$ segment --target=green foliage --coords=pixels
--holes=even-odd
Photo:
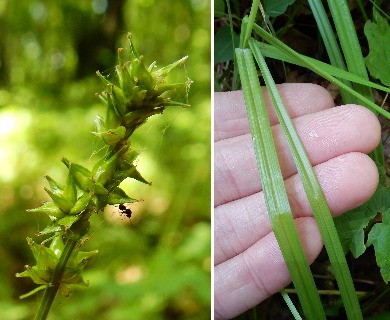
[[[359,43],[356,33],[362,38],[362,21],[359,9],[364,11],[372,7],[372,3],[358,1],[358,7],[355,1],[328,1],[328,6],[317,12],[315,24],[311,21],[312,17],[304,1],[288,1],[283,5],[284,1],[261,1],[266,14],[264,18],[256,9],[253,22],[259,25],[272,22],[271,30],[275,28],[274,38],[254,24],[255,37],[260,37],[262,41],[255,44],[264,56],[288,62],[282,65],[273,61],[267,65],[274,70],[273,74],[281,82],[286,81],[284,75],[287,71],[287,81],[303,81],[314,82],[324,86],[323,80],[308,75],[307,71],[290,65],[292,63],[309,69],[344,89],[352,99],[346,99],[342,92],[343,103],[359,103],[367,106],[389,118],[387,108],[379,107],[378,100],[374,101],[371,92],[371,87],[388,92],[388,88],[380,87],[367,77],[365,62],[373,78],[380,80],[384,85],[388,85],[388,46],[386,41],[388,22],[375,11],[373,21],[368,22],[365,29],[371,54],[364,61],[360,51],[368,51],[363,41]],[[374,250],[368,252],[367,256],[375,251],[378,268],[375,268],[375,262],[364,261],[370,264],[370,272],[358,270],[363,257],[356,261],[348,260],[354,267],[350,268],[354,281],[364,273],[378,289],[371,298],[366,295],[358,298],[365,316],[369,309],[374,310],[379,301],[388,290],[388,286],[384,285],[378,271],[380,271],[384,281],[387,282],[389,277],[389,240],[386,232],[390,231],[387,220],[390,195],[385,183],[385,176],[383,153],[380,146],[371,156],[377,164],[381,183],[371,200],[362,206],[335,219],[336,224],[345,253],[351,251],[356,258],[365,252],[368,246],[373,245]],[[226,62],[216,65],[215,74],[223,90],[231,90],[232,77],[234,66]],[[243,16],[248,13],[252,4],[257,9],[258,5],[256,1],[242,2],[238,11],[233,5],[234,1],[230,1],[233,7],[231,27],[236,31]],[[326,51],[321,41],[317,42],[317,38],[332,36],[332,41],[337,47],[340,43],[344,53],[337,58],[343,63],[336,65],[326,42]],[[322,300],[326,302],[326,310],[334,309],[332,316],[344,318],[341,298],[333,305],[334,299],[324,296]],[[228,22],[228,17],[226,13],[223,18],[219,15],[215,17],[216,35]],[[272,16],[270,6],[284,6],[269,22],[266,16]],[[264,303],[257,309],[265,312],[276,299],[269,299],[270,304]],[[355,82],[352,89],[342,85],[341,79]],[[313,12],[322,1],[308,1]],[[349,69],[346,71],[339,69],[346,59]],[[327,21],[331,16],[334,20],[333,24]],[[255,317],[248,314],[241,319]],[[369,57],[375,66],[369,66]],[[375,2],[374,6],[380,6],[382,2]],[[313,41],[305,48],[309,38]],[[321,62],[330,60],[332,65]],[[317,265],[325,266],[321,260]],[[366,29],[371,31],[370,39]],[[388,4],[383,4],[383,8],[388,8]],[[333,279],[333,267],[330,273]],[[354,20],[350,19],[350,11]],[[279,317],[282,314],[275,311]],[[383,92],[378,95],[384,97]],[[231,41],[226,36],[226,41]],[[300,74],[296,79],[295,74]],[[371,69],[377,69],[374,73]]]
[[[144,124],[150,116],[162,113],[167,106],[189,106],[182,103],[172,101],[167,93],[179,88],[187,90],[192,81],[169,84],[166,79],[167,75],[187,58],[187,56],[163,68],[157,68],[154,61],[148,68],[144,62],[144,57],[138,53],[134,47],[131,33],[128,37],[129,43],[130,59],[126,62],[122,56],[126,49],[118,48],[119,63],[115,68],[117,78],[115,84],[110,82],[98,72],[98,75],[106,86],[106,90],[98,95],[107,108],[105,121],[99,116],[97,122],[98,126],[96,136],[101,139],[104,145],[105,154],[96,162],[91,171],[81,165],[69,162],[65,157],[63,161],[69,171],[64,185],[58,183],[50,177],[46,176],[51,189],[45,189],[52,201],[46,203],[30,212],[47,214],[53,222],[39,234],[54,234],[49,248],[34,243],[31,238],[27,240],[33,252],[37,265],[32,267],[26,265],[26,271],[16,275],[20,277],[29,277],[37,284],[43,285],[47,288],[39,310],[44,306],[48,309],[42,312],[42,318],[46,318],[46,314],[51,305],[50,299],[55,296],[58,288],[67,295],[69,295],[68,285],[79,284],[86,285],[81,276],[82,271],[88,261],[97,251],[86,253],[78,252],[83,243],[82,237],[87,237],[90,225],[89,220],[92,213],[102,212],[107,205],[114,205],[118,204],[127,210],[124,204],[136,201],[128,196],[119,186],[125,179],[130,178],[146,183],[134,164],[137,154],[134,150],[130,149],[131,142],[130,138],[137,128]],[[36,288],[30,293],[23,296],[26,297],[37,292]],[[66,238],[66,245],[62,242]]]
[[[27,239],[35,259],[38,265],[32,267],[28,266],[24,272],[17,274],[17,277],[29,277],[37,284],[41,284],[41,286],[22,296],[24,298],[36,293],[38,291],[51,286],[52,274],[59,262],[60,257],[64,249],[64,244],[61,236],[56,236],[49,247],[37,244],[30,238]],[[84,252],[80,251],[78,247],[72,254],[65,268],[63,276],[60,285],[60,289],[64,296],[68,296],[71,292],[67,285],[80,285],[87,286],[81,274],[88,261],[99,251]]]
[[[232,39],[231,30],[228,26],[224,26],[218,30],[219,31],[215,34],[214,41],[214,48],[215,52],[214,57],[214,63],[226,62],[234,59],[234,53],[233,48],[237,48],[239,44],[239,36],[233,31],[234,44],[232,44]]]
[[[47,183],[43,176],[47,174],[57,181],[66,181],[66,170],[57,164],[63,155],[87,168],[91,167],[103,146],[91,132],[99,132],[92,122],[97,114],[103,114],[103,109],[93,92],[106,89],[95,75],[96,69],[111,81],[115,72],[116,48],[128,44],[121,42],[129,29],[135,35],[137,47],[150,59],[154,58],[163,66],[188,53],[189,61],[170,76],[174,82],[184,82],[188,77],[195,81],[190,94],[175,94],[175,100],[192,105],[187,109],[176,108],[164,111],[164,116],[155,121],[152,117],[135,135],[131,147],[140,153],[136,166],[147,181],[153,181],[152,186],[133,181],[125,180],[120,187],[134,198],[144,200],[128,205],[133,212],[131,220],[124,218],[116,207],[108,207],[104,212],[92,216],[90,241],[85,243],[86,251],[99,249],[99,253],[85,269],[84,279],[91,284],[88,288],[74,290],[70,298],[59,297],[54,306],[56,319],[83,318],[113,319],[112,314],[120,318],[121,310],[130,310],[139,317],[163,318],[208,319],[210,312],[210,238],[205,236],[205,230],[210,230],[210,39],[210,10],[208,1],[134,1],[108,2],[108,7],[98,8],[99,1],[80,2],[75,0],[50,2],[21,0],[0,2],[0,112],[2,153],[0,159],[2,170],[0,189],[2,195],[0,214],[3,219],[0,228],[0,258],[3,262],[0,267],[0,294],[1,298],[0,319],[30,319],[36,310],[37,302],[34,297],[19,301],[18,297],[33,288],[28,280],[14,277],[25,265],[34,261],[24,240],[27,235],[34,235],[51,221],[42,215],[26,213],[26,209],[35,207],[50,199],[42,189]],[[163,294],[164,287],[153,285],[161,274],[158,265],[160,260],[172,262],[163,274],[178,283],[176,289]],[[199,246],[192,254],[187,240],[193,238],[196,233]],[[142,278],[128,277],[135,274],[130,270],[143,270]],[[186,258],[173,257],[172,252],[186,252]]]
[[[351,251],[355,258],[360,256],[366,251],[365,238],[365,231],[372,219],[376,216],[378,212],[385,214],[386,210],[390,207],[390,190],[382,186],[379,186],[375,193],[368,202],[342,215],[335,218],[336,226],[345,252]]]
[[[387,19],[381,16],[377,10],[373,10],[374,14],[375,22],[371,21],[367,21],[364,28],[364,32],[368,40],[370,51],[365,60],[366,65],[372,77],[381,81],[385,86],[390,86],[390,66],[389,62],[390,56],[390,48],[389,44],[390,40],[390,27]]]
[[[382,215],[383,218],[382,223],[375,224],[369,234],[367,242],[367,246],[373,245],[375,249],[376,259],[377,263],[380,268],[380,271],[384,281],[387,283],[390,279],[390,206],[387,206]],[[390,197],[389,195],[386,196]]]
[[[293,4],[296,0],[281,0],[277,1],[271,0],[266,0],[262,1],[264,9],[264,10],[268,16],[272,17],[276,17],[281,15],[284,14],[287,9],[289,5]]]

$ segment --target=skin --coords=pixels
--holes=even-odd
[[[214,313],[215,319],[229,319],[246,311],[280,290],[291,282],[288,271],[269,223],[250,133],[242,92],[215,93],[214,106],[214,138],[215,142],[214,155]],[[329,93],[321,87],[313,84],[279,84],[279,90],[292,118],[314,168],[333,216],[337,216],[366,202],[373,195],[378,183],[378,174],[375,164],[366,154],[373,150],[379,143],[381,131],[379,122],[369,110],[361,106],[349,105],[334,108],[334,103]],[[280,126],[272,109],[268,95],[264,89],[267,106],[279,159],[293,215],[308,260],[311,264],[319,254],[323,245],[319,231],[313,216]]]

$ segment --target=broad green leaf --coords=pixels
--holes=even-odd
[[[381,81],[385,85],[390,86],[390,27],[388,21],[379,14],[376,14],[376,23],[371,21],[367,21],[364,28],[364,32],[367,38],[370,50],[368,55],[365,59],[366,65],[372,77]]]
[[[390,208],[387,202],[387,206],[383,207],[384,211],[382,211],[382,223],[378,223],[374,225],[368,236],[367,247],[373,245],[375,250],[376,260],[380,270],[383,279],[387,284],[390,279]],[[387,199],[390,199],[389,194],[387,194]],[[388,188],[387,191],[390,191]],[[386,201],[390,202],[389,200]]]
[[[230,27],[226,26],[220,29],[215,35],[214,40],[214,63],[219,63],[228,61],[233,60],[234,56],[233,48],[231,31]],[[239,47],[239,36],[235,33],[233,33],[234,43],[234,48]]]
[[[372,229],[370,233],[368,238],[367,245],[368,246],[372,244],[374,246],[376,258],[377,263],[380,268],[380,272],[384,281],[387,283],[390,279],[390,223],[388,222],[386,223],[377,223]],[[389,211],[385,213],[389,216],[390,212]]]
[[[224,15],[225,13],[225,5],[224,0],[215,0],[214,3],[214,16],[216,17],[220,17]]]
[[[287,9],[287,7],[295,2],[295,0],[265,0],[263,1],[262,1],[264,9],[267,15],[272,17],[276,17],[282,15]]]
[[[365,252],[366,249],[364,235],[364,230],[369,224],[371,220],[375,217],[378,212],[382,212],[382,213],[390,207],[390,189],[381,186],[380,185],[369,201],[358,207],[334,219],[339,236],[345,253],[351,251],[355,259]]]

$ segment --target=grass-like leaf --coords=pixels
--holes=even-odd
[[[335,84],[339,87],[350,93],[360,100],[360,102],[374,112],[382,115],[388,119],[390,119],[390,113],[378,106],[369,99],[357,92],[353,89],[347,86],[339,80],[334,77],[328,72],[320,68],[314,63],[313,63],[308,59],[303,58],[302,56],[279,40],[275,38],[255,23],[253,26],[253,30],[260,36],[265,40],[276,47],[289,56],[293,57],[295,59],[300,62],[300,64],[318,74],[324,78]]]
[[[363,78],[352,73],[334,66],[312,58],[301,54],[297,53],[302,59],[298,60],[291,56],[285,53],[278,48],[274,46],[264,43],[260,42],[256,42],[264,57],[266,57],[297,65],[303,67],[307,66],[300,61],[307,60],[318,68],[323,70],[328,73],[332,76],[339,79],[347,80],[352,82],[357,83],[388,93],[390,93],[390,88],[386,87]]]
[[[311,9],[314,17],[316,21],[318,29],[320,33],[330,60],[331,64],[332,65],[344,70],[346,70],[346,68],[343,57],[338,44],[330,22],[327,14],[321,0],[308,0]],[[344,90],[340,90],[340,93],[344,102],[353,103],[357,103],[356,99],[350,94]],[[348,81],[343,81],[346,86],[352,87],[352,84]]]
[[[324,195],[301,141],[284,105],[281,97],[265,62],[264,58],[255,42],[249,40],[250,46],[261,71],[280,123],[282,127],[291,151],[311,207],[323,239],[337,281],[348,319],[362,319],[360,307],[351,276],[337,232],[336,228]]]
[[[251,50],[247,49],[236,49],[236,58],[243,90],[250,125],[253,138],[253,142],[268,213],[272,227],[299,297],[301,304],[305,314],[308,319],[325,319],[323,308],[303,249],[295,226],[287,196],[282,175],[273,141],[272,133],[261,90],[256,69]]]
[[[349,71],[364,78],[368,79],[368,76],[360,46],[348,5],[345,0],[328,0],[329,9],[330,9],[342,50]],[[370,88],[356,84],[354,85],[354,89],[368,99],[373,101],[373,96]]]
[[[368,75],[357,34],[355,30],[354,25],[347,2],[346,0],[328,0],[329,8],[332,16],[343,53],[349,71],[368,80]],[[371,88],[358,84],[354,84],[353,87],[359,94],[365,97],[365,99],[360,99],[359,103],[368,107],[368,101],[373,104],[374,100]],[[380,143],[375,150],[370,153],[371,158],[378,164],[384,166],[384,157],[382,144]],[[383,178],[380,183],[385,185],[385,181]]]
[[[255,21],[260,4],[260,0],[253,0],[250,12],[249,17],[246,17],[247,24],[245,29],[241,29],[244,30],[244,36],[243,41],[244,42],[240,43],[240,48],[247,48],[248,44],[248,40],[250,39],[253,27],[255,23]]]

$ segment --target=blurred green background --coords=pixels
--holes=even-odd
[[[38,306],[41,293],[22,301],[17,298],[35,287],[28,278],[15,278],[15,273],[23,271],[24,265],[35,263],[25,240],[27,236],[39,241],[35,234],[49,223],[46,218],[27,213],[26,209],[36,207],[47,199],[42,187],[46,186],[45,173],[63,182],[66,171],[60,160],[62,156],[91,168],[95,160],[92,156],[98,147],[90,132],[94,130],[94,120],[97,114],[103,114],[104,108],[94,94],[105,88],[95,74],[98,69],[106,76],[110,76],[116,63],[116,49],[128,46],[124,38],[129,31],[133,33],[136,46],[149,64],[156,59],[158,67],[168,64],[188,54],[188,62],[176,70],[174,76],[181,80],[189,78],[194,81],[188,96],[184,93],[176,99],[192,105],[187,109],[173,107],[166,110],[163,115],[153,116],[135,135],[132,146],[141,153],[138,162],[139,171],[153,186],[147,186],[135,181],[125,181],[124,187],[130,196],[144,200],[130,206],[134,216],[129,220],[120,215],[114,206],[93,217],[91,239],[84,247],[85,251],[98,249],[99,253],[86,268],[84,279],[91,283],[87,288],[76,288],[68,299],[58,295],[48,319],[210,319],[210,274],[211,270],[210,195],[210,0],[177,1],[173,0],[65,0],[61,1],[1,0],[0,5],[0,278],[0,319],[16,320],[32,318]]]

